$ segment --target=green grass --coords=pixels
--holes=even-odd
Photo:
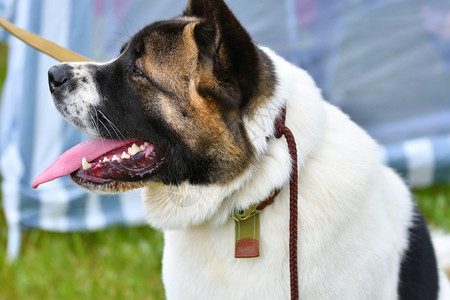
[[[415,195],[421,211],[424,215],[430,227],[435,227],[443,229],[448,232],[450,232],[450,185],[442,185],[438,186],[432,187],[415,191]]]
[[[1,93],[3,85],[4,80],[5,80],[7,68],[7,56],[8,48],[6,44],[2,43],[0,43],[0,93]]]
[[[21,257],[12,264],[5,264],[6,226],[2,215],[0,234],[0,271],[0,299],[98,299],[164,299],[164,293],[160,277],[163,242],[161,234],[147,227],[135,228],[117,228],[91,233],[55,233],[33,230],[24,235]]]
[[[163,242],[161,234],[147,227],[133,228],[117,228],[91,233],[55,233],[33,230],[24,235],[21,257],[11,265],[4,263],[6,239],[6,226],[3,214],[0,214],[0,296],[1,300],[34,299],[164,299],[164,293],[160,277]],[[434,226],[443,228],[450,232],[450,185],[429,188],[415,191],[416,198],[429,223]]]

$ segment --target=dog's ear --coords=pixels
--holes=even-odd
[[[228,83],[235,81],[239,87],[242,95],[240,100],[239,107],[244,107],[253,95],[258,79],[258,52],[255,45],[250,36],[237,19],[228,7],[223,0],[190,0],[184,15],[198,17],[202,19],[196,26],[194,30],[194,35],[200,51],[199,58],[212,63],[214,73],[217,79],[225,81]]]
[[[206,8],[209,4],[210,6],[210,1],[206,0],[189,0],[188,5],[184,13],[185,16],[192,16],[203,17],[205,16]]]

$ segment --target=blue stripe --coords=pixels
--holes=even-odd
[[[408,167],[407,162],[406,155],[403,149],[403,144],[401,143],[399,144],[398,144],[386,146],[386,150],[388,165],[390,166],[394,169],[405,179],[407,178]]]
[[[25,61],[24,80],[21,87],[24,92],[22,98],[18,99],[18,104],[22,109],[18,117],[19,147],[20,155],[23,161],[24,166],[26,166],[24,174],[20,182],[21,190],[20,201],[19,205],[21,214],[21,225],[26,228],[30,226],[34,227],[39,224],[39,203],[37,200],[39,192],[32,190],[31,185],[32,147],[34,144],[34,134],[36,95],[38,56],[38,52],[30,47],[26,47]],[[41,9],[41,0],[30,1],[29,13],[29,30],[39,34],[40,29]]]
[[[92,23],[93,18],[92,15],[86,16],[87,13],[91,14],[93,5],[91,2],[85,2],[81,3],[78,1],[72,0],[71,3],[71,27],[69,48],[83,55],[88,56],[92,39],[91,34],[93,26]],[[108,225],[115,224],[125,224],[125,219],[121,210],[120,199],[118,195],[100,195],[100,205],[106,221]],[[86,202],[81,203],[78,203],[71,208],[75,211],[79,211],[83,205],[84,207]]]
[[[68,47],[72,50],[81,54],[88,57],[91,43],[92,42],[93,20],[93,5],[92,1],[87,1],[71,0],[71,14],[69,38],[69,43]]]
[[[127,223],[124,221],[126,221],[121,208],[120,200],[118,195],[100,195],[100,204],[104,215],[106,220],[109,225],[116,224],[123,224]]]
[[[86,222],[86,203],[87,195],[84,191],[77,187],[76,188],[72,182],[69,188],[68,196],[70,200],[67,211],[68,223],[68,231],[79,231],[86,230],[87,225]]]
[[[92,3],[87,1],[79,2],[81,1],[72,0],[70,4],[70,14],[69,33],[68,48],[85,56],[89,51],[89,46],[91,41],[92,23],[92,16],[88,15],[92,10]],[[78,187],[70,180],[69,175],[63,179],[65,188],[69,199],[69,203],[67,212],[68,220],[68,231],[83,230],[86,228],[86,210],[87,192]],[[63,150],[66,150],[81,142],[82,136],[80,131],[64,121]]]
[[[450,136],[445,136],[447,137],[433,139],[432,143],[434,152],[435,162],[434,183],[450,183]]]

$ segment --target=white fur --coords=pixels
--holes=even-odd
[[[274,62],[279,84],[269,104],[254,116],[245,120],[246,127],[258,152],[258,162],[228,186],[193,186],[185,183],[179,187],[169,187],[154,183],[144,190],[144,202],[150,224],[164,231],[165,245],[163,264],[163,278],[168,299],[289,299],[288,249],[289,191],[288,184],[291,164],[285,140],[271,138],[267,143],[266,136],[273,136],[273,123],[282,105],[287,104],[287,124],[296,137],[299,159],[299,219],[298,260],[300,299],[397,299],[397,289],[400,261],[407,244],[407,232],[412,220],[413,206],[408,189],[394,172],[382,164],[376,143],[341,111],[323,101],[319,90],[306,72],[288,63],[269,50],[264,49]],[[261,225],[260,258],[234,259],[234,222],[230,217],[232,211],[263,200],[275,189],[283,187],[273,203],[261,213]],[[442,275],[440,279],[441,288],[440,299],[449,299],[447,280]],[[261,126],[260,116],[264,116],[266,126]]]
[[[71,91],[68,88],[61,97],[64,101],[63,103],[55,102],[57,108],[68,122],[84,131],[92,136],[98,136],[98,111],[94,110],[101,100],[101,96],[94,81],[94,75],[91,68],[109,63],[66,63],[65,65],[69,67],[73,74],[71,81],[76,82],[77,88]],[[86,82],[81,81],[84,78]]]

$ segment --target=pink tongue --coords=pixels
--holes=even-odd
[[[138,141],[139,140],[112,140],[100,139],[96,138],[79,144],[68,150],[56,159],[56,161],[37,177],[32,184],[32,188],[36,188],[41,184],[69,174],[80,168],[83,157],[89,162],[99,157],[103,154],[128,144]]]

